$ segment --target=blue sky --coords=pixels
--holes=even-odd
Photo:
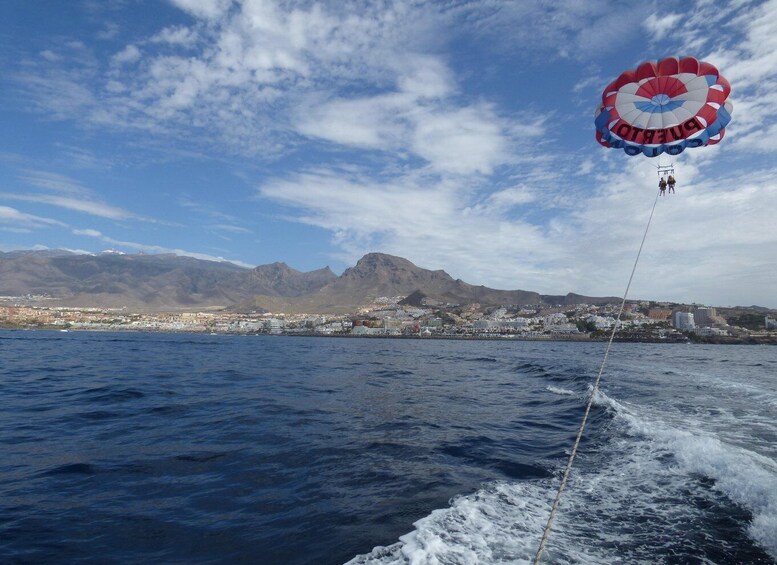
[[[715,64],[732,84],[733,119],[721,144],[671,157],[677,169],[677,194],[659,201],[630,297],[719,305],[777,304],[777,2],[570,2],[276,2],[253,0],[13,0],[2,3],[0,22],[0,249],[63,248],[77,251],[172,252],[252,266],[281,261],[304,272],[328,265],[338,273],[372,250],[398,255],[428,269],[441,269],[472,284],[562,294],[622,295],[655,196],[657,159],[627,157],[622,151],[602,148],[594,139],[593,114],[604,87],[624,70],[669,55],[692,55]]]

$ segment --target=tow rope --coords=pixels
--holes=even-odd
[[[645,230],[623,297],[616,321],[613,327],[601,366],[591,391],[581,424],[557,493],[537,552],[533,564],[539,565],[545,548],[560,501],[563,492],[566,486],[568,479],[589,414],[594,399],[598,391],[599,385],[615,334],[618,328],[627,297],[647,235],[660,193],[659,189],[656,196]]]

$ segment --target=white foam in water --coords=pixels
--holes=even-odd
[[[631,430],[652,439],[673,454],[681,470],[688,475],[694,473],[715,480],[714,488],[727,496],[730,500],[752,512],[753,520],[749,527],[749,535],[777,560],[777,464],[772,460],[752,451],[726,443],[700,429],[693,429],[693,422],[686,422],[686,427],[680,429],[666,424],[657,418],[638,417],[628,408],[600,392],[596,399],[597,403],[611,407],[616,411],[617,417],[625,421]]]
[[[574,391],[553,386],[546,386],[546,390],[554,394],[566,396],[573,396],[577,394]]]
[[[414,531],[400,537],[400,543],[385,547],[377,547],[368,554],[355,557],[347,565],[389,565],[494,564],[532,564],[550,509],[550,502],[559,482],[545,480],[515,484],[499,482],[490,484],[473,494],[454,498],[449,508],[434,511],[428,516],[416,522]],[[588,550],[578,551],[567,541],[562,541],[565,548],[561,553],[551,549],[545,554],[555,563],[577,563],[586,562],[609,563],[618,561]]]
[[[705,381],[705,385],[710,386],[737,393],[744,393],[749,396],[755,401],[762,404],[766,404],[777,409],[777,397],[770,391],[766,390],[760,386],[716,378]]]
[[[750,535],[762,545],[769,553],[777,558],[777,467],[772,461],[751,452],[726,445],[714,438],[699,437],[686,432],[678,432],[677,437],[672,439],[678,460],[687,471],[702,474],[716,480],[715,488],[724,493],[728,498],[746,508],[754,515],[749,529]]]
[[[689,503],[689,497],[721,504],[720,494],[753,514],[747,533],[766,551],[777,560],[777,465],[772,459],[725,441],[705,430],[703,421],[691,419],[668,421],[666,413],[652,414],[647,408],[615,400],[600,391],[593,401],[614,413],[613,425],[619,428],[603,449],[602,456],[584,451],[579,455],[569,484],[564,493],[543,561],[550,563],[655,563],[657,554],[670,555],[679,548],[694,556],[694,539],[683,540],[682,530],[704,529],[706,505]],[[488,484],[472,495],[453,498],[448,508],[437,510],[414,524],[415,530],[400,537],[400,542],[351,559],[349,565],[523,564],[532,563],[559,483],[557,479]],[[714,480],[713,488],[701,487],[694,475]],[[568,395],[574,392],[548,387],[550,393]],[[729,541],[720,538],[713,543],[725,549]]]

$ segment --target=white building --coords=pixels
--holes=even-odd
[[[374,328],[362,325],[352,327],[351,333],[354,335],[381,335],[385,333],[385,328]]]
[[[508,329],[528,329],[529,325],[529,319],[520,317],[519,318],[507,319],[500,321],[500,325]]]
[[[555,313],[547,316],[543,318],[543,324],[545,327],[560,324],[564,324],[568,323],[568,319],[566,315],[562,313]]]
[[[264,322],[259,321],[255,321],[242,320],[233,322],[226,328],[230,331],[250,332],[259,331],[266,327]]]
[[[564,324],[554,324],[545,328],[552,333],[557,334],[575,334],[580,333],[576,325],[569,323]]]
[[[700,336],[727,336],[729,335],[728,331],[723,329],[710,327],[701,327],[693,330],[693,333]]]
[[[501,319],[506,316],[507,310],[504,308],[498,308],[490,315],[490,319],[497,320]]]
[[[693,313],[677,311],[673,314],[672,319],[673,326],[677,329],[683,331],[693,330],[696,327]]]
[[[584,320],[588,323],[593,323],[597,329],[608,329],[613,327],[615,323],[615,318],[611,317],[604,317],[595,315],[591,315]]]
[[[280,333],[284,330],[286,325],[285,320],[276,318],[270,318],[264,321],[264,328],[269,330],[270,333]]]

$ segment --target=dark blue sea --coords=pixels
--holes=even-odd
[[[368,339],[171,334],[5,331],[0,338],[0,563],[361,564],[518,564],[532,561],[605,348],[604,343]],[[777,559],[777,351],[774,347],[615,343],[545,554],[545,563],[775,563]]]

